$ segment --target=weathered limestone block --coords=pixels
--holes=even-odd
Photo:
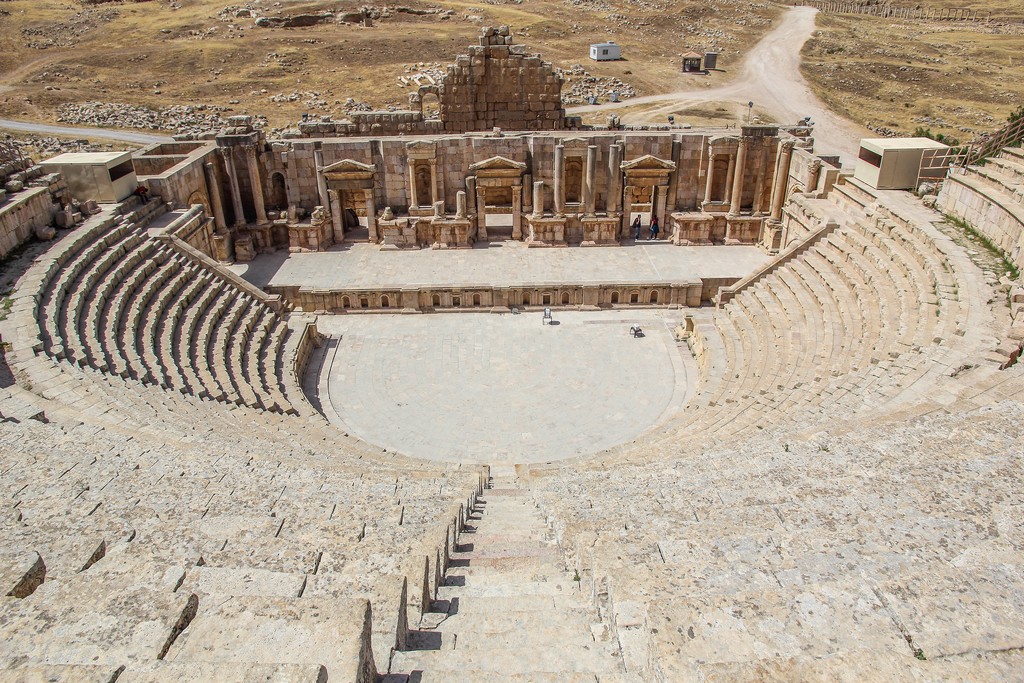
[[[4,595],[19,598],[24,598],[33,593],[44,580],[46,575],[46,567],[38,552],[6,553],[0,554],[0,588]]]

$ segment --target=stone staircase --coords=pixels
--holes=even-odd
[[[470,513],[466,527],[459,537],[430,610],[424,614],[418,628],[413,623],[406,650],[394,653],[385,683],[449,683],[475,681],[506,681],[510,683],[639,683],[641,678],[625,673],[617,642],[610,635],[573,572],[565,569],[562,554],[527,491],[518,487],[513,470],[492,469],[491,483]]]
[[[969,166],[958,172],[951,172],[943,184],[937,202],[938,208],[945,213],[954,215],[969,223],[995,245],[1001,249],[1018,268],[1024,267],[1024,149],[1007,147],[978,165]]]

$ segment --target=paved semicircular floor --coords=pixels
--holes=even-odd
[[[330,419],[362,439],[400,453],[429,459],[487,463],[543,462],[592,453],[628,441],[681,408],[696,377],[696,367],[688,352],[677,349],[669,328],[683,318],[678,311],[644,310],[599,312],[555,312],[556,325],[543,325],[541,313],[507,314],[363,315],[321,316],[319,330],[331,336],[319,376],[320,403]],[[631,322],[640,322],[648,335],[636,340],[627,333]]]

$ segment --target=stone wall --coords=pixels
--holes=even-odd
[[[1024,205],[1019,194],[1015,197],[984,182],[979,182],[977,175],[968,170],[965,175],[951,174],[942,185],[937,205],[940,210],[964,220],[1005,253],[1018,269],[1024,270]]]
[[[210,215],[214,214],[209,202],[209,194],[204,175],[204,165],[216,149],[212,143],[194,142],[179,142],[158,144],[143,149],[133,155],[133,162],[138,180],[149,188],[151,194],[159,196],[176,209],[185,208],[197,203],[204,204]]]
[[[712,302],[720,289],[736,282],[738,278],[704,278],[686,282],[660,283],[555,284],[524,287],[502,286],[414,287],[375,289],[342,289],[332,290],[295,286],[266,288],[290,305],[307,312],[322,313],[392,312],[397,310],[418,311],[488,311],[494,308],[502,309],[540,307],[586,309],[649,307],[653,306],[696,307]]]
[[[177,207],[201,203],[214,219],[214,259],[244,261],[279,248],[322,250],[345,241],[366,241],[390,248],[467,248],[478,242],[514,240],[533,246],[610,246],[632,239],[631,221],[641,214],[645,229],[654,215],[662,228],[659,236],[676,244],[763,244],[770,250],[780,249],[782,206],[790,190],[803,189],[807,172],[791,165],[796,145],[809,143],[780,132],[777,126],[743,126],[739,129],[556,131],[405,137],[347,137],[268,140],[242,115],[210,143],[197,142],[183,159],[159,175],[143,177],[153,190]],[[158,147],[137,156],[140,167],[162,168],[173,155]],[[316,227],[309,221],[318,206]]]
[[[44,175],[41,168],[25,163],[25,168],[0,177],[0,244],[0,258],[4,257],[38,232],[53,224],[56,214],[61,211],[62,204],[71,200],[64,179],[58,174]],[[51,232],[47,239],[53,236]]]
[[[332,121],[329,117],[316,121],[304,121],[298,125],[299,134],[306,137],[431,134],[490,131],[496,128],[527,131],[558,130],[582,127],[579,117],[567,117],[561,100],[562,77],[537,54],[528,55],[524,45],[515,45],[509,27],[482,29],[478,45],[470,46],[467,54],[459,55],[439,84],[420,87],[418,91],[410,94],[410,111],[357,112],[340,121]],[[424,119],[423,99],[429,96],[437,97],[440,111],[439,119]]]

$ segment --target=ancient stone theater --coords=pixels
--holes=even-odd
[[[0,681],[67,683],[565,681],[577,682],[1021,680],[1024,640],[1021,347],[1024,334],[1022,155],[1019,147],[996,148],[956,165],[922,194],[874,189],[816,148],[811,125],[739,125],[724,129],[584,123],[561,105],[562,77],[503,28],[487,28],[439,82],[410,94],[408,111],[358,112],[345,119],[308,118],[271,137],[242,115],[223,129],[118,155],[6,164],[0,214],[4,251],[30,240],[2,314],[0,588]],[[130,180],[146,191],[103,198]]]

